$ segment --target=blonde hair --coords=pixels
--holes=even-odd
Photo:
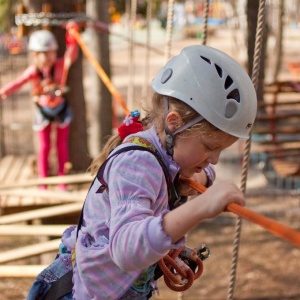
[[[156,127],[158,132],[161,133],[164,131],[165,124],[164,115],[164,100],[166,96],[155,93],[152,98],[152,104],[151,108],[143,108],[146,112],[146,116],[147,128],[154,124]],[[169,101],[169,111],[176,111],[180,115],[182,119],[184,124],[194,119],[199,116],[199,113],[189,106],[182,101],[172,97],[168,97]],[[193,134],[198,135],[221,131],[210,123],[204,119],[203,121],[194,125],[178,134],[178,136],[183,137],[189,137]]]
[[[115,148],[123,142],[118,134],[114,134],[116,135],[112,135],[105,144],[103,148],[98,157],[95,158],[92,162],[92,163],[88,169],[88,171],[90,171],[92,175],[95,175],[100,167],[107,158],[110,152]]]
[[[150,128],[154,124],[159,134],[160,133],[164,132],[165,123],[164,116],[164,100],[166,96],[154,93],[152,97],[151,106],[143,105],[143,109],[145,112],[145,116],[142,121],[144,129]],[[107,158],[110,152],[115,148],[122,143],[122,141],[118,134],[115,134],[110,137],[104,146],[98,157],[94,159],[89,169],[92,175],[95,175],[102,164]],[[189,106],[183,102],[169,96],[169,111],[175,111],[179,113],[184,123],[191,121],[199,115],[196,111]],[[221,131],[205,120],[200,122],[178,134],[178,137],[190,137],[191,135],[212,134],[212,132],[216,132]]]

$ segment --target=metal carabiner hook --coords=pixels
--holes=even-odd
[[[207,244],[202,244],[202,246],[197,250],[197,254],[199,258],[203,261],[207,259],[210,255],[210,250],[208,246],[205,245]]]

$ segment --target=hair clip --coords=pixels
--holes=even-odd
[[[140,120],[139,121],[140,113],[138,110],[133,110],[135,111],[131,111],[129,115],[125,117],[124,121],[122,123],[118,128],[118,133],[121,139],[124,140],[128,135],[133,134],[139,132],[143,130],[143,126]]]

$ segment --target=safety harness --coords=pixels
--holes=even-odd
[[[209,257],[209,248],[203,245],[198,250],[189,248],[185,246],[175,250],[173,249],[163,258],[157,262],[154,279],[156,280],[163,276],[166,284],[169,288],[175,291],[183,291],[191,287],[195,279],[199,278],[203,271],[203,265],[202,261]],[[134,150],[145,151],[149,152],[155,156],[160,164],[164,173],[166,179],[168,190],[169,206],[172,209],[180,205],[186,201],[186,197],[179,197],[174,184],[162,159],[156,148],[147,140],[143,138],[135,136],[132,136],[123,143],[131,143],[135,144],[120,149],[116,151],[109,157],[104,162],[99,169],[90,187],[90,189],[96,179],[102,184],[96,193],[103,193],[108,187],[108,186],[103,177],[106,165],[111,158],[123,152]],[[73,270],[69,270],[66,274],[56,280],[50,288],[42,300],[53,300],[58,299],[72,292],[73,284],[72,282]],[[77,226],[76,239],[77,240],[79,231],[83,222],[83,205]],[[72,260],[75,260],[76,253],[74,248],[72,256]]]
[[[38,76],[40,80],[39,87],[34,90],[33,95],[33,100],[37,107],[41,113],[46,119],[50,121],[54,121],[56,119],[63,120],[68,106],[66,99],[63,100],[61,107],[58,112],[55,113],[55,116],[46,112],[44,108],[40,105],[38,100],[39,98],[42,94],[46,94],[50,95],[52,100],[48,103],[47,107],[51,109],[56,109],[54,108],[61,104],[61,101],[57,101],[62,95],[64,93],[68,91],[67,87],[62,91],[60,90],[54,82],[55,71],[55,67],[54,65],[51,69],[49,77],[45,77],[42,71],[37,67],[36,66],[36,71]],[[40,85],[43,81],[49,79],[49,89],[47,92],[43,91],[43,87],[41,86]]]

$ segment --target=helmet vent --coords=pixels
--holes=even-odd
[[[223,71],[220,66],[219,66],[215,64],[215,67],[218,74],[221,79],[223,75]]]
[[[236,113],[237,111],[237,107],[238,109],[236,102],[231,101],[226,104],[225,113],[225,117],[229,119],[233,117]]]
[[[231,77],[229,76],[227,76],[225,82],[224,86],[226,90],[227,89],[233,84],[233,81]]]
[[[200,56],[203,60],[210,64],[211,64],[211,61],[207,58],[203,56]]]
[[[240,102],[240,94],[238,89],[236,89],[232,90],[227,96],[227,99],[233,99],[237,101],[239,104]]]

